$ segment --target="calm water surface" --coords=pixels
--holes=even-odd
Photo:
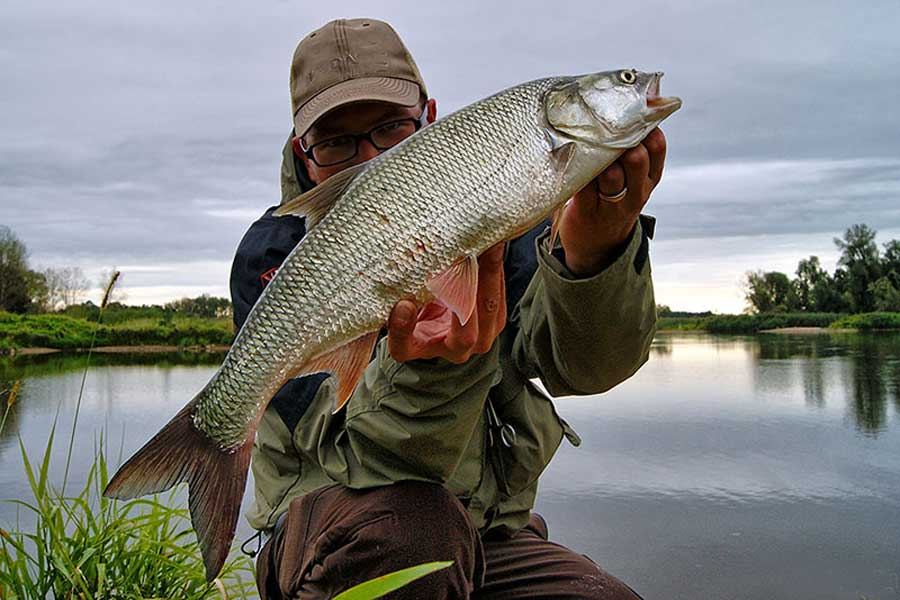
[[[565,443],[543,478],[537,508],[548,520],[552,538],[586,554],[650,599],[900,599],[900,333],[731,336],[696,334],[659,334],[650,360],[634,378],[601,396],[558,399],[557,407],[585,441],[579,449]],[[97,431],[106,427],[112,454],[130,455],[208,380],[222,356],[130,356],[94,357],[86,384],[72,475],[73,485],[82,483]],[[42,452],[58,406],[62,405],[54,473],[61,479],[65,447],[85,359],[51,356],[0,362],[0,391],[21,377],[24,388],[0,437],[0,498],[28,498],[17,441],[20,436],[34,458]],[[0,504],[0,525],[7,526],[17,518],[14,507]],[[238,537],[248,537],[244,523]]]

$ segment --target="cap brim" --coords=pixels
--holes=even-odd
[[[383,77],[371,77],[347,80],[331,87],[316,95],[299,109],[294,117],[295,133],[300,136],[306,133],[315,121],[330,111],[347,104],[364,101],[379,101],[392,103],[404,106],[414,106],[420,101],[420,87],[414,82],[402,79]]]

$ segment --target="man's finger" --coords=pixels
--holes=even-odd
[[[625,172],[619,160],[617,160],[600,174],[597,179],[600,193],[606,196],[614,196],[622,191],[626,184]]]
[[[649,168],[650,164],[648,151],[642,143],[633,148],[628,150],[620,159],[624,168],[628,192],[626,198],[629,207],[640,209],[646,201],[646,187],[648,183]]]
[[[648,151],[650,164],[649,169],[649,177],[654,187],[659,183],[662,178],[666,155],[666,139],[663,133],[660,129],[656,128],[645,139],[644,144]]]
[[[505,324],[506,312],[505,284],[503,266],[505,243],[501,243],[491,248],[479,258],[479,277],[476,309],[479,328],[479,334],[476,351],[483,352],[490,348],[496,336]]]
[[[400,300],[392,310],[388,322],[388,348],[391,355],[395,360],[402,361],[406,360],[412,355],[414,343],[413,333],[417,318],[417,308],[414,302],[407,300]]]

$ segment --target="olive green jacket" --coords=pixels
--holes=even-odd
[[[477,527],[483,531],[499,527],[513,532],[525,525],[536,496],[538,479],[565,437],[576,446],[581,441],[556,411],[553,402],[530,380],[537,377],[552,396],[602,393],[633,375],[647,359],[656,324],[656,310],[646,241],[653,221],[642,216],[623,255],[597,276],[576,279],[547,247],[547,234],[536,239],[538,269],[491,350],[457,366],[441,359],[395,362],[388,353],[385,339],[380,340],[373,359],[344,410],[332,415],[333,379],[327,378],[292,432],[271,406],[260,421],[252,461],[256,497],[247,517],[255,529],[270,529],[294,498],[334,482],[354,488],[381,486],[401,480],[421,480],[442,483],[463,502]],[[515,433],[513,444],[503,443],[496,422],[511,426]]]

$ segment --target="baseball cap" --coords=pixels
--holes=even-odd
[[[410,107],[418,103],[421,95],[427,96],[426,88],[419,71],[409,52],[392,27],[383,21],[366,18],[334,20],[304,37],[296,48],[291,66],[290,85],[296,135],[304,135],[316,120],[331,110],[350,103],[364,101],[382,101]]]

